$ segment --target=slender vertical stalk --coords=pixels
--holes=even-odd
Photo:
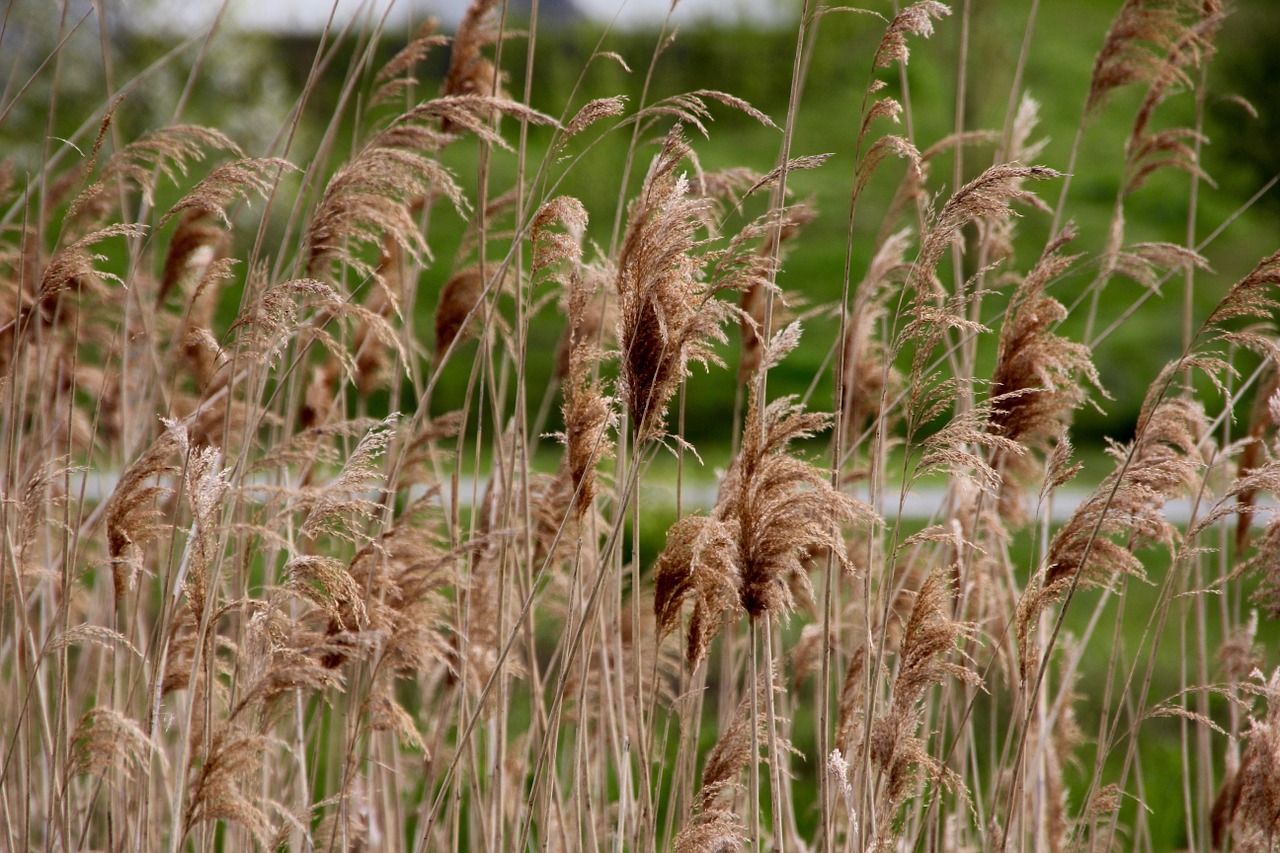
[[[750,704],[750,746],[751,752],[748,771],[749,784],[748,791],[748,810],[750,814],[750,837],[754,850],[763,850],[760,822],[760,796],[759,691],[760,676],[758,662],[758,649],[757,620],[753,618],[749,620],[749,657],[751,678],[749,682]]]
[[[766,720],[768,742],[771,803],[774,849],[783,853],[787,839],[783,808],[782,770],[783,753],[779,745],[777,733],[778,719],[775,710],[775,696],[772,625],[772,617],[766,613],[763,618],[764,623],[763,640],[765,648],[765,686]],[[756,620],[752,620],[753,634]]]

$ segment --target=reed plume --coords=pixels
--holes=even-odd
[[[929,734],[920,732],[925,720],[924,697],[929,688],[951,679],[970,685],[981,685],[981,677],[967,665],[950,661],[959,641],[973,635],[976,627],[950,618],[952,591],[944,573],[935,571],[928,576],[919,590],[903,635],[888,708],[872,721],[869,747],[871,760],[878,776],[875,834],[877,847],[890,849],[894,839],[893,823],[901,805],[920,783],[931,783],[955,792],[964,792],[963,780],[955,771],[942,764],[927,748]]]
[[[816,466],[788,454],[790,443],[808,438],[828,423],[827,415],[805,412],[789,398],[778,400],[759,412],[752,394],[741,449],[723,479],[716,507],[710,517],[686,516],[669,531],[667,544],[655,567],[655,610],[661,635],[678,627],[682,600],[691,595],[695,601],[688,630],[686,658],[693,669],[702,661],[727,612],[745,611],[751,619],[781,617],[796,608],[796,594],[810,601],[814,595],[805,564],[811,554],[829,551],[840,565],[848,565],[838,530],[843,523],[874,518],[872,509],[834,489]]]
[[[748,840],[741,818],[732,807],[742,787],[740,777],[747,764],[755,758],[752,754],[752,744],[758,742],[765,721],[759,715],[753,716],[752,706],[763,707],[764,701],[753,702],[748,697],[740,703],[731,722],[707,757],[694,811],[673,843],[673,849],[682,853],[705,853],[740,849]],[[755,687],[757,694],[766,689],[762,682]],[[754,739],[751,731],[753,727],[758,730]]]
[[[888,401],[903,385],[903,377],[887,353],[880,326],[885,318],[886,302],[892,294],[892,286],[909,269],[904,258],[911,238],[908,231],[894,233],[878,247],[862,282],[858,285],[842,343],[841,386],[845,441],[851,444],[861,438],[857,433],[883,412]]]
[[[1223,782],[1218,802],[1214,804],[1214,849],[1223,849],[1228,835],[1233,842],[1231,849],[1246,851],[1263,851],[1273,846],[1280,831],[1280,803],[1277,799],[1280,768],[1277,757],[1280,750],[1280,673],[1274,673],[1268,678],[1255,669],[1254,680],[1248,683],[1248,691],[1262,701],[1265,707],[1262,713],[1251,717],[1249,731],[1244,735],[1247,743],[1238,768],[1229,773]]]
[[[118,194],[113,198],[112,193],[122,187],[138,191],[149,205],[154,203],[156,183],[160,176],[173,181],[185,176],[193,163],[204,159],[207,150],[224,151],[243,158],[243,153],[237,144],[217,129],[192,125],[175,125],[151,132],[122,147],[106,160],[98,177],[71,202],[68,216],[85,223],[99,223],[114,210],[119,200]],[[204,186],[210,189],[216,185],[230,183],[243,183],[246,174],[252,182],[255,167],[241,167],[240,175],[228,182],[221,178]],[[97,149],[105,139],[107,118],[103,123],[90,164],[96,159]]]
[[[785,259],[787,245],[797,239],[803,228],[815,218],[817,213],[810,204],[803,203],[784,209],[779,227],[768,229],[764,243],[749,259],[742,274],[744,282],[740,287],[739,318],[741,349],[738,367],[739,382],[744,382],[759,369],[767,340],[788,322],[786,313],[775,304],[772,320],[774,328],[764,329],[766,309],[770,288],[777,289],[771,282],[776,280],[778,270]]]
[[[565,446],[564,468],[568,472],[574,510],[580,520],[595,499],[597,466],[611,452],[612,442],[609,433],[617,428],[618,417],[615,398],[602,394],[598,366],[604,355],[598,339],[605,329],[602,287],[608,279],[605,271],[578,268],[573,274],[568,287],[567,324],[562,338],[564,398],[562,410],[566,430],[560,437]],[[557,353],[557,373],[561,371],[559,353]]]
[[[1194,486],[1196,474],[1203,463],[1200,446],[1207,428],[1203,410],[1197,403],[1183,398],[1160,399],[1152,393],[1144,405],[1134,441],[1127,446],[1116,446],[1110,449],[1118,467],[1077,509],[1051,541],[1044,566],[1017,604],[1016,634],[1022,654],[1022,677],[1035,673],[1031,667],[1037,654],[1032,627],[1046,608],[1069,595],[1077,586],[1109,588],[1123,576],[1144,577],[1143,564],[1134,551],[1151,543],[1172,549],[1179,534],[1162,512],[1165,503]],[[1124,535],[1123,543],[1111,537]]]
[[[105,513],[108,551],[111,561],[114,593],[117,604],[121,604],[126,594],[134,588],[143,569],[147,544],[163,532],[164,528],[158,524],[160,513],[155,501],[168,490],[155,481],[158,476],[175,472],[171,460],[179,445],[170,429],[159,434],[149,447],[122,475],[106,504]]]
[[[1126,0],[1117,14],[1094,61],[1086,106],[1086,114],[1097,110],[1111,92],[1118,88],[1149,80],[1156,76],[1162,67],[1162,56],[1173,48],[1182,32],[1183,14],[1188,5],[1180,0]]]
[[[996,433],[1028,450],[1047,455],[1065,435],[1073,412],[1083,402],[1086,383],[1100,390],[1100,379],[1087,346],[1067,339],[1053,330],[1067,315],[1064,305],[1043,293],[1047,285],[1071,267],[1080,257],[1061,254],[1061,250],[1076,234],[1069,229],[1050,242],[1037,265],[1023,278],[1012,298],[1012,308],[1001,327],[999,348],[990,391],[993,408],[989,424]],[[1035,473],[1031,455],[996,451],[991,464],[1001,474],[1000,511],[1012,525],[1025,522],[1024,496],[1018,481]]]
[[[497,15],[499,4],[496,0],[474,0],[468,6],[453,42],[448,71],[442,88],[446,95],[474,94],[479,95],[501,95],[501,76],[497,68],[482,52],[485,47],[496,42],[498,38]],[[448,122],[442,127],[446,132],[451,129]]]
[[[647,174],[641,194],[631,205],[626,235],[618,256],[615,284],[619,307],[618,335],[622,368],[618,386],[637,441],[663,437],[667,406],[688,371],[688,363],[719,364],[720,358],[709,345],[726,341],[721,325],[730,315],[730,307],[714,297],[712,288],[699,281],[700,260],[694,252],[701,246],[695,232],[711,202],[690,195],[689,178],[676,172],[690,153],[678,124],[666,137]]]

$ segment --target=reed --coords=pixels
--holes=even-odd
[[[729,850],[1165,850],[1170,824],[1188,849],[1270,850],[1280,841],[1280,676],[1273,646],[1280,594],[1278,395],[1280,256],[1271,245],[1234,285],[1211,271],[1200,209],[1207,72],[1227,9],[1209,0],[1124,0],[1099,45],[1067,162],[1041,164],[1040,110],[1071,108],[1072,92],[1027,93],[1021,52],[1003,127],[972,128],[966,115],[973,3],[914,2],[857,18],[876,46],[846,63],[863,81],[845,130],[851,161],[801,150],[814,55],[839,7],[803,3],[785,114],[773,115],[715,87],[666,95],[654,83],[680,37],[667,21],[639,87],[600,98],[578,94],[603,69],[632,73],[603,37],[562,104],[537,110],[539,19],[517,23],[501,0],[473,0],[456,32],[392,33],[379,22],[325,33],[285,128],[249,153],[221,130],[184,122],[185,93],[169,122],[128,139],[134,89],[191,50],[190,92],[220,36],[209,31],[122,84],[109,38],[100,43],[105,96],[75,136],[28,171],[0,169],[0,847],[15,850]],[[1110,405],[1102,344],[1175,280],[1183,282],[1179,353],[1146,384],[1136,422],[1115,421],[1103,471],[1075,434],[1077,413]],[[935,40],[957,37],[957,118],[939,139],[922,139],[911,70],[947,54]],[[777,143],[771,166],[706,168],[698,149],[730,114]],[[0,128],[41,92],[55,113],[77,23],[68,18],[33,78],[8,80]],[[1149,240],[1139,204],[1152,185],[1184,187],[1185,240]],[[1136,106],[1128,137],[1106,165],[1080,155],[1113,100]],[[1100,234],[1072,222],[1073,187],[1096,170],[1114,195]],[[843,233],[828,304],[787,266]],[[737,402],[702,424],[694,372],[737,384]],[[824,210],[795,191],[814,174],[847,190],[847,212]],[[688,483],[704,457],[725,465],[702,508]],[[342,78],[334,115],[311,115],[319,78]],[[509,92],[514,46],[525,40],[523,94]],[[907,507],[932,495],[925,520]]]

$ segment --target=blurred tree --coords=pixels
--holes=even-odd
[[[1221,182],[1238,192],[1251,193],[1280,173],[1280,150],[1275,141],[1280,135],[1280,113],[1275,109],[1280,103],[1280,54],[1274,47],[1279,34],[1275,8],[1269,3],[1255,3],[1238,7],[1226,21],[1220,42],[1226,46],[1213,69],[1218,78],[1213,88],[1219,96],[1210,103],[1210,115],[1218,134],[1212,140],[1223,162],[1232,165],[1231,171],[1214,174]],[[1280,189],[1273,188],[1262,201],[1274,209],[1280,209]],[[1232,96],[1243,98],[1258,112],[1256,116]]]

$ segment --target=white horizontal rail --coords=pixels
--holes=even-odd
[[[945,488],[931,485],[912,490],[902,500],[901,513],[899,513],[899,493],[891,490],[882,500],[878,510],[883,517],[890,520],[901,517],[904,521],[927,522],[941,518],[943,505],[947,496]],[[106,499],[116,487],[119,477],[115,472],[79,472],[71,477],[70,496],[78,499],[82,484],[85,501],[96,503]],[[682,486],[681,504],[685,512],[710,510],[716,500],[719,488],[712,482],[686,482]],[[1081,489],[1062,489],[1055,493],[1050,504],[1050,518],[1053,523],[1065,522],[1090,493]],[[643,505],[672,508],[676,505],[675,486],[649,483],[641,487],[641,500]],[[1168,502],[1164,508],[1164,516],[1173,524],[1186,524],[1191,518],[1192,503],[1185,498]],[[461,478],[458,490],[459,504],[464,507],[472,506],[474,495],[483,495],[484,483],[477,484],[472,478]],[[1277,506],[1274,499],[1268,496],[1257,505],[1253,521],[1255,526],[1264,525]],[[447,507],[450,502],[449,489],[442,490],[442,504]],[[411,498],[421,496],[425,491],[418,485],[410,491]],[[256,485],[267,485],[267,480],[250,482],[250,491]],[[371,489],[366,496],[376,500],[378,493]],[[1029,504],[1027,513],[1034,513],[1036,508]],[[1202,505],[1198,514],[1203,515],[1208,508]]]

